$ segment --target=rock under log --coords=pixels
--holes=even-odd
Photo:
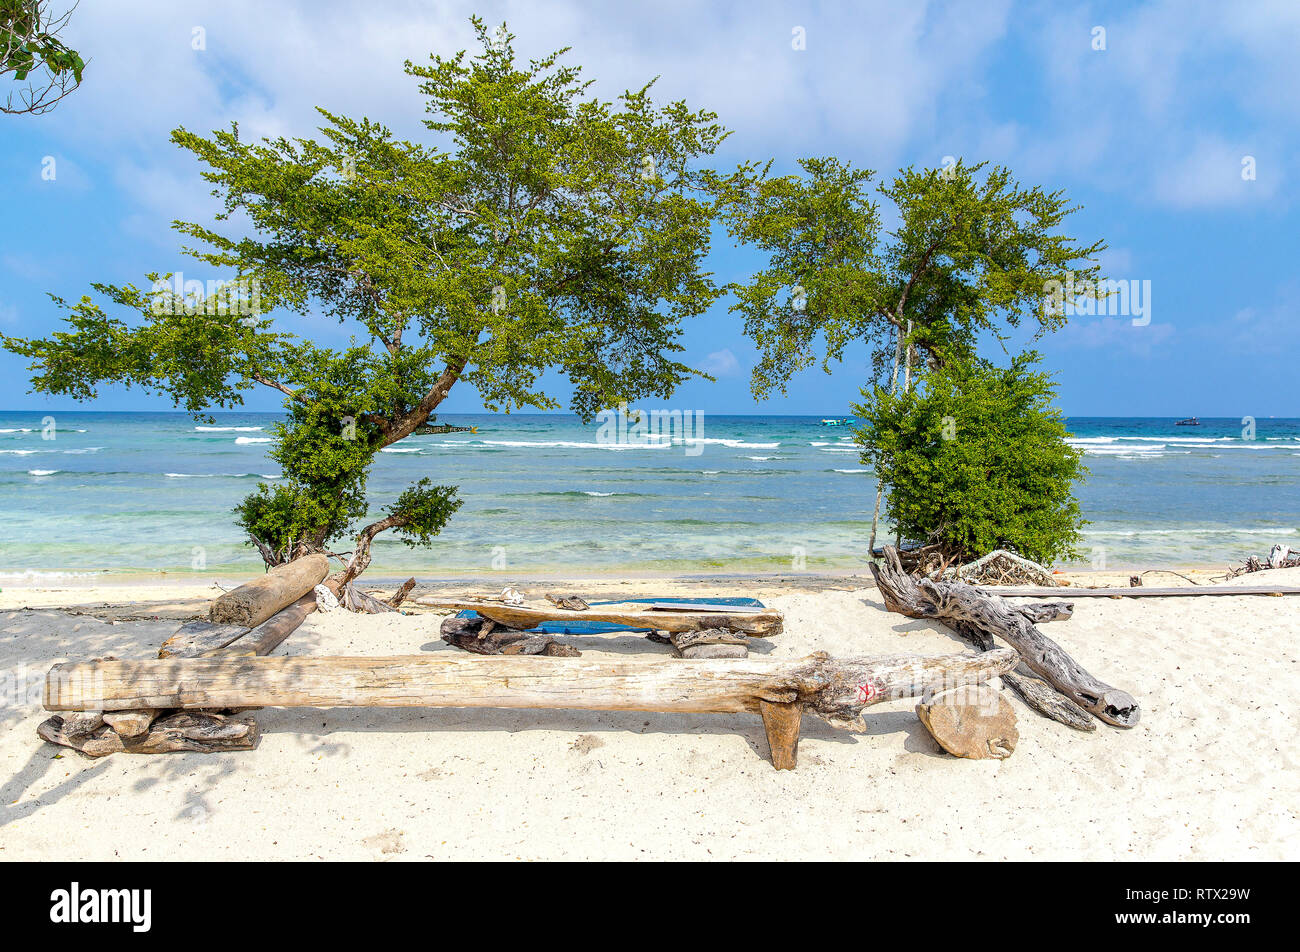
[[[1015,714],[1009,703],[990,685],[982,684],[953,689],[939,693],[917,705],[916,711],[921,722],[945,751],[956,756],[971,759],[1004,759],[1013,753],[1019,738]]]
[[[677,657],[688,659],[731,659],[748,657],[749,651],[746,644],[713,644],[698,644],[679,649],[674,648],[674,652]]]
[[[1051,712],[1070,712],[1068,702],[1107,723],[1121,727],[1131,727],[1139,721],[1140,709],[1133,696],[1103,683],[1086,671],[1055,642],[1040,632],[1025,614],[1000,598],[961,583],[913,580],[903,569],[895,551],[886,546],[884,566],[871,562],[871,570],[888,609],[910,617],[930,619],[943,623],[980,648],[991,646],[996,635],[1017,650],[1029,671],[1038,676],[1063,697],[1061,701],[1036,709],[1074,727],[1080,726]],[[1006,682],[1016,687],[1015,675]]]
[[[216,599],[211,607],[209,620],[214,623],[239,625],[248,628],[256,627],[310,592],[326,578],[329,569],[328,558],[322,554],[311,554],[271,569],[263,576],[238,587]]]
[[[748,637],[742,633],[715,628],[695,631],[677,632],[670,634],[667,641],[673,646],[676,657],[706,659],[743,658],[748,656]]]
[[[147,732],[161,712],[151,709],[147,710],[134,710],[109,712],[103,716],[103,720],[120,736],[124,738],[135,738]]]

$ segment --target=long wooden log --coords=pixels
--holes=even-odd
[[[227,592],[213,602],[210,611],[210,622],[221,624],[232,624],[250,628],[256,627],[310,592],[325,579],[329,569],[328,558],[322,554],[312,554],[273,568],[263,576]]]
[[[240,639],[225,647],[207,654],[232,655],[267,655],[281,644],[285,639],[302,625],[308,615],[316,610],[317,604],[314,592],[309,592]]]
[[[601,606],[575,611],[552,607],[544,608],[506,605],[502,603],[479,600],[440,599],[436,600],[416,600],[411,603],[423,607],[473,611],[508,628],[529,629],[545,622],[572,621],[610,623],[670,632],[679,632],[713,628],[721,628],[758,637],[772,637],[782,630],[783,618],[779,612],[759,610],[728,612],[615,610]]]
[[[1178,587],[1140,587],[1068,588],[1069,598],[1091,597],[1108,598],[1196,597],[1207,596],[1277,596],[1300,595],[1300,588],[1281,586],[1190,585]],[[1025,597],[1039,598],[1046,597],[1058,597],[1063,594],[1063,588],[1021,587],[994,588],[983,586],[979,589],[983,594],[1010,598]]]
[[[1005,641],[1018,651],[1029,671],[1004,678],[1038,711],[1077,728],[1078,715],[1072,705],[1113,726],[1133,727],[1141,715],[1135,698],[1094,678],[1053,640],[1039,632],[1026,614],[997,597],[963,583],[915,581],[906,573],[892,547],[885,547],[885,565],[871,564],[871,569],[888,609],[910,617],[932,619],[947,625],[981,649],[993,645],[995,636]],[[1039,676],[1063,697],[1062,702],[1043,703],[1044,693],[1040,684],[1026,687],[1035,701],[1018,689],[1025,684],[1016,678],[1029,676],[1030,672]]]
[[[802,702],[804,710],[845,729],[860,730],[862,708],[886,700],[983,682],[1010,669],[1019,660],[1015,650],[999,649],[978,654],[931,657],[904,655],[865,659],[836,659],[821,653],[793,660],[750,659],[729,661],[565,658],[472,657],[464,655],[376,657],[225,657],[131,661],[109,660],[54,665],[45,682],[45,708],[54,711],[106,711],[143,708],[212,709],[258,707],[476,707],[732,713],[759,711],[761,701],[783,704]]]

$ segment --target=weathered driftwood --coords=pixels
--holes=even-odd
[[[1057,581],[1045,566],[1003,549],[995,549],[979,559],[963,565],[952,571],[952,576],[955,580],[1003,584],[1028,581],[1036,581],[1049,586],[1055,586]]]
[[[327,556],[318,553],[306,556],[272,569],[263,576],[227,592],[212,603],[209,620],[215,623],[239,625],[248,628],[256,627],[311,591],[327,577],[329,565]]]
[[[1015,665],[1018,655],[1008,648],[978,654],[923,657],[905,655],[864,659],[834,659],[822,653],[791,660],[751,659],[729,661],[649,660],[440,656],[374,657],[224,657],[133,661],[100,661],[54,665],[46,679],[45,708],[54,711],[90,711],[153,708],[212,709],[273,706],[294,707],[469,707],[660,711],[699,713],[761,713],[762,703],[794,704],[838,727],[861,731],[863,708],[882,701],[988,680]],[[773,749],[789,747],[789,738],[778,730]]]
[[[356,588],[354,582],[348,582],[343,587],[343,596],[342,603],[348,610],[361,613],[376,614],[398,612],[399,609]]]
[[[549,593],[544,596],[550,603],[562,609],[574,611],[587,611],[590,607],[589,603],[584,599],[578,596],[565,595],[554,593]]]
[[[478,654],[489,655],[542,655],[552,657],[578,657],[582,654],[578,649],[563,643],[548,634],[523,631],[497,626],[488,619],[451,617],[444,620],[441,627],[441,639],[455,647]]]
[[[1016,611],[1025,616],[1031,623],[1040,624],[1061,620],[1067,620],[1072,617],[1074,606],[1069,602],[1045,602],[1028,605],[1022,605],[1010,606]]]
[[[776,770],[793,770],[797,764],[797,748],[800,734],[803,705],[799,700],[786,703],[760,700],[759,704],[769,748],[772,764]]]
[[[417,600],[412,603],[423,607],[473,611],[504,626],[517,629],[529,629],[548,621],[573,621],[602,622],[672,632],[677,632],[711,628],[722,628],[758,637],[772,637],[782,630],[783,619],[780,613],[772,611],[726,612],[620,610],[603,606],[582,611],[551,608],[513,606],[482,600],[441,599],[437,600]]]
[[[223,648],[207,654],[234,655],[267,655],[276,648],[305,621],[306,617],[316,610],[316,600],[314,592],[309,592],[240,639]]]
[[[410,577],[402,585],[387,602],[391,607],[396,608],[402,604],[417,584],[415,577]]]
[[[871,569],[887,608],[910,617],[932,619],[943,623],[984,650],[993,643],[994,635],[1004,640],[1019,652],[1026,666],[1070,702],[1106,722],[1121,727],[1131,727],[1139,721],[1139,707],[1133,697],[1096,679],[1078,664],[1060,646],[1037,630],[1027,616],[1000,598],[963,583],[914,581],[903,569],[895,553],[886,546],[884,566],[871,563]],[[1037,709],[1051,717],[1054,711],[1069,711],[1069,705],[1057,702]],[[1020,691],[1015,675],[1005,680],[1029,702],[1030,697]],[[1041,685],[1030,689],[1042,696]],[[1077,714],[1071,713],[1071,720],[1078,721]],[[1067,719],[1061,722],[1079,726]]]
[[[1071,599],[1092,597],[1117,599],[1123,598],[1186,597],[1217,596],[1283,596],[1300,595],[1300,587],[1275,586],[1217,585],[1190,585],[1179,587],[1127,587],[1071,588],[1069,592]],[[1060,588],[1053,589],[1015,586],[1000,590],[989,588],[979,588],[983,594],[1004,597],[1059,597],[1062,593]]]
[[[182,625],[178,631],[164,642],[159,651],[159,658],[178,657],[198,657],[208,652],[226,647],[247,634],[252,629],[239,625],[217,624],[206,621],[191,621]]]
[[[1004,759],[1013,753],[1019,738],[1014,711],[998,691],[986,684],[951,689],[924,700],[915,708],[922,725],[949,754],[969,759]]]
[[[132,735],[120,734],[107,724],[89,733],[70,730],[67,716],[54,715],[38,726],[38,735],[48,742],[72,748],[92,757],[100,757],[115,753],[217,752],[251,749],[256,746],[259,734],[258,724],[250,714],[226,716],[203,711],[181,711],[157,720],[146,731]]]

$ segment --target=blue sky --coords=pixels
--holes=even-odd
[[[1296,250],[1300,221],[1293,195],[1300,176],[1300,86],[1292,75],[1300,38],[1300,2],[1070,4],[1066,3],[654,3],[635,8],[596,2],[453,3],[317,0],[206,2],[82,0],[66,36],[91,62],[84,86],[53,112],[38,118],[0,116],[0,331],[44,335],[61,320],[45,292],[77,298],[95,281],[139,283],[148,271],[183,270],[190,277],[217,277],[179,255],[172,219],[206,220],[215,206],[196,164],[166,141],[172,127],[208,131],[238,119],[245,133],[307,135],[315,128],[314,105],[382,121],[407,138],[423,139],[423,101],[401,63],[473,45],[467,15],[510,21],[518,52],[533,56],[565,45],[605,99],[659,74],[658,95],[714,110],[734,133],[718,162],[773,157],[782,169],[804,155],[835,154],[885,174],[907,164],[938,166],[949,156],[1007,164],[1025,183],[1064,188],[1083,208],[1069,226],[1076,236],[1110,243],[1102,267],[1114,278],[1150,283],[1150,324],[1136,328],[1127,317],[1076,317],[1065,330],[1037,345],[1058,377],[1062,409],[1074,416],[1300,416],[1294,380],[1300,351]],[[687,360],[719,376],[683,387],[670,405],[716,412],[844,413],[866,377],[863,351],[852,351],[830,377],[813,370],[794,379],[788,395],[755,403],[747,386],[754,355],[725,299],[689,328]],[[28,394],[24,360],[0,352],[0,409],[168,409],[166,400],[109,389],[87,406]],[[723,243],[710,263],[721,281],[742,278],[755,260]],[[474,391],[461,388],[443,405],[443,413],[481,410]],[[250,409],[278,409],[270,393],[250,400]],[[800,27],[806,48],[792,48]]]

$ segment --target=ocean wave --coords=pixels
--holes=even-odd
[[[778,460],[782,458],[777,456],[759,456],[750,455],[739,457],[755,461],[769,461]]]
[[[261,431],[265,428],[261,426],[214,426],[196,425],[193,430],[201,432],[250,432]]]
[[[463,445],[481,444],[482,445],[521,448],[527,447],[622,450],[643,449],[671,449],[670,443],[609,443],[559,440],[555,441],[519,441],[483,440],[481,441],[455,441]],[[450,442],[443,445],[454,445]]]
[[[105,448],[101,446],[97,446],[91,447],[63,450],[62,453],[66,455],[80,455],[98,452]]]
[[[774,442],[754,443],[732,438],[696,438],[674,438],[672,442],[679,445],[684,444],[699,444],[720,445],[735,448],[772,449],[780,447],[780,442]]]
[[[0,450],[0,454],[18,455],[20,456],[31,455],[42,452],[50,452],[46,450]]]
[[[845,474],[861,474],[870,472],[870,469],[832,469],[833,472]]]
[[[421,449],[418,447],[386,447],[381,449],[381,452],[388,453],[420,453]]]
[[[87,429],[71,429],[57,428],[50,430],[43,428],[24,428],[0,428],[0,434],[27,433],[42,432],[65,433],[86,433]]]
[[[1292,535],[1297,533],[1298,529],[1285,527],[1252,529],[1231,527],[1214,527],[1208,528],[1113,530],[1085,531],[1085,537],[1130,537],[1146,535]]]
[[[29,475],[39,477],[51,476],[60,472],[59,470],[44,470],[34,469],[27,471]]]
[[[29,569],[22,572],[0,572],[0,581],[7,582],[47,582],[96,577],[104,573],[91,572],[38,571]]]
[[[271,443],[275,442],[274,438],[264,437],[266,438],[250,437],[237,437],[234,442],[238,445]]]
[[[249,478],[278,479],[282,478],[282,474],[235,473],[219,473],[197,474],[168,472],[163,474],[167,478],[183,479],[188,478]],[[129,474],[133,475],[151,475],[149,474]],[[93,475],[88,473],[80,475]]]

